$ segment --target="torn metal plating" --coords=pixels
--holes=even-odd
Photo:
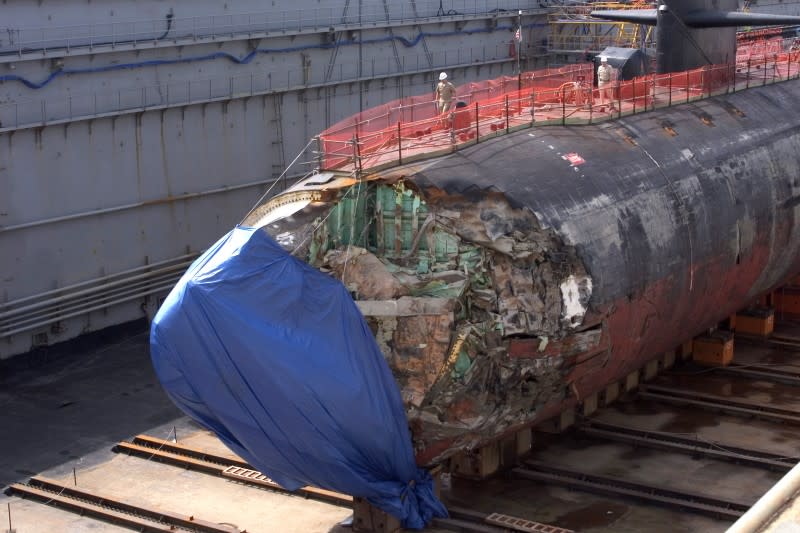
[[[363,313],[401,389],[417,450],[436,448],[433,462],[486,442],[508,430],[533,421],[544,405],[562,401],[567,393],[565,378],[577,355],[599,348],[603,336],[599,327],[587,328],[582,323],[592,294],[592,281],[573,248],[563,244],[551,229],[543,229],[532,211],[513,208],[503,194],[487,191],[473,198],[447,194],[436,188],[419,189],[415,182],[405,179],[354,182],[342,177],[301,183],[262,206],[245,221],[245,225],[264,226],[286,250],[342,281]]]

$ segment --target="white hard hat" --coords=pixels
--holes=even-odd
[[[601,62],[607,62],[608,60],[608,58],[604,56],[601,56],[600,58]]]
[[[447,77],[447,73],[445,72],[441,72],[439,76],[439,80],[445,80]]]

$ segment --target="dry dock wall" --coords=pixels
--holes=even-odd
[[[251,3],[233,8],[218,2],[193,3],[188,14],[184,2],[119,2],[101,7],[75,1],[3,7],[13,12],[11,28],[0,36],[0,125],[0,327],[0,359],[151,313],[187,262],[237,223],[270,183],[319,131],[361,109],[404,96],[432,92],[435,74],[445,67],[454,79],[464,82],[511,73],[515,63],[508,55],[511,15],[520,5],[516,2],[475,2],[453,5],[454,13],[437,16],[439,2],[416,2],[418,19],[413,19],[412,2],[362,2],[360,23],[356,4],[344,11],[347,2],[327,3],[333,14],[323,13],[318,3]],[[263,19],[264,12],[303,22],[296,30],[275,31],[275,17]],[[170,11],[174,14],[169,39],[152,38]],[[544,25],[546,12],[535,5],[526,16],[526,23]],[[321,23],[332,16],[336,19],[334,33]],[[248,62],[239,61],[258,50]]]

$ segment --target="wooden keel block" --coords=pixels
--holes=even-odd
[[[615,401],[619,397],[620,391],[620,382],[615,382],[606,386],[603,395],[603,405],[605,406],[609,405]]]
[[[522,457],[530,452],[532,447],[533,439],[533,432],[531,427],[527,427],[517,432],[516,435],[517,457]]]
[[[655,359],[648,362],[645,366],[643,370],[643,377],[642,375],[644,381],[649,381],[653,379],[658,375],[659,369],[659,359]]]
[[[548,433],[560,433],[572,426],[575,422],[575,409],[568,409],[560,413],[561,414],[548,420],[542,424],[537,426],[536,430]]]
[[[485,479],[497,472],[500,466],[500,457],[501,457],[499,440],[488,444],[476,450],[469,452],[462,452],[456,455],[451,461],[451,466],[453,475],[473,479]]]
[[[597,410],[598,406],[598,394],[596,393],[590,395],[583,400],[581,407],[583,416],[589,416]]]
[[[676,359],[676,354],[674,350],[663,352],[661,362],[662,360],[662,368],[665,370],[673,367],[675,363]]]
[[[637,370],[630,373],[626,376],[625,383],[625,391],[629,392],[637,388],[639,384],[639,371]]]
[[[428,470],[433,480],[434,484],[434,493],[437,498],[441,499],[442,479],[443,469],[442,465],[437,465],[432,468]]]
[[[680,345],[677,349],[681,360],[687,360],[691,358],[693,351],[693,340],[689,339],[691,340],[686,341]]]
[[[704,366],[727,366],[733,359],[734,338],[732,332],[717,330],[711,334],[699,336],[693,340],[693,357],[695,362]]]
[[[365,499],[358,497],[354,497],[353,502],[353,531],[361,533],[401,533],[400,521],[393,516],[383,511],[376,508],[370,504]]]

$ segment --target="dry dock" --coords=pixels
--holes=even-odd
[[[497,527],[479,523],[494,513],[572,531],[609,532],[722,532],[797,462],[800,437],[800,341],[800,324],[780,320],[770,339],[741,337],[736,344],[735,363],[725,368],[706,367],[680,360],[654,377],[642,369],[639,386],[585,417],[578,411],[574,424],[560,433],[534,432],[532,451],[513,468],[484,481],[447,477],[442,492],[453,519],[435,523],[429,530],[504,531]],[[350,530],[340,523],[352,515],[352,505],[346,496],[312,490],[295,496],[266,486],[265,482],[223,473],[241,463],[220,441],[181,415],[163,394],[151,370],[146,333],[141,327],[82,343],[35,365],[4,372],[0,483],[25,483],[45,496],[1,496],[0,514],[11,512],[11,528],[21,533],[127,531],[131,517],[149,524],[140,511],[108,511],[103,520],[68,510],[76,491],[158,513],[161,521],[180,516],[204,531],[295,532],[333,532]],[[770,531],[786,531],[799,526],[795,507],[788,508]]]

